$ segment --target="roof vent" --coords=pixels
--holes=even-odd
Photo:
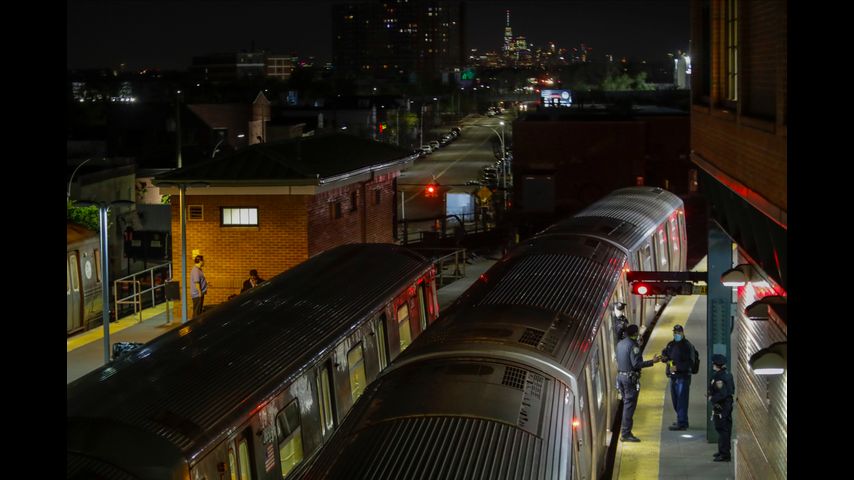
[[[528,328],[527,328],[519,340],[519,342],[525,344],[530,345],[536,347],[539,343],[545,333],[544,331]]]
[[[524,385],[527,372],[524,370],[519,368],[507,366],[501,383],[506,386],[520,390],[523,390]]]

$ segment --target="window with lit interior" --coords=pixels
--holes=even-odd
[[[221,222],[222,226],[258,226],[258,208],[251,208],[241,207],[237,208],[233,207],[222,207]]]
[[[281,467],[282,477],[286,477],[303,459],[303,450],[302,443],[298,401],[294,400],[277,415],[276,422],[277,434]]]

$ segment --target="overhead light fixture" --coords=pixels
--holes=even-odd
[[[787,367],[787,342],[778,342],[753,354],[749,360],[749,364],[751,368],[756,375],[779,375],[784,373]]]
[[[723,285],[727,287],[740,287],[745,285],[750,280],[753,273],[753,269],[751,265],[747,264],[741,264],[724,272],[720,278]]]
[[[754,302],[745,308],[744,312],[747,317],[752,320],[768,320],[771,315],[771,311],[774,307],[774,305],[781,306],[785,306],[787,302],[786,297],[774,295],[764,297]]]

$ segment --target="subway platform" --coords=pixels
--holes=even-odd
[[[706,424],[708,420],[706,406],[707,369],[709,361],[706,348],[706,297],[699,295],[674,297],[663,311],[651,333],[643,352],[644,359],[650,359],[661,351],[672,338],[672,327],[677,324],[683,325],[686,338],[691,342],[700,354],[701,363],[699,373],[692,376],[689,400],[689,429],[684,431],[671,431],[667,428],[677,420],[671,399],[669,383],[663,364],[659,363],[643,370],[639,400],[634,417],[633,433],[641,439],[641,443],[626,443],[619,441],[614,462],[613,480],[717,480],[734,479],[735,458],[730,462],[713,462],[713,454],[717,452],[717,442],[711,443],[707,440]],[[706,271],[705,259],[694,268],[698,271]],[[738,426],[733,425],[733,439]]]
[[[138,314],[122,318],[110,324],[110,345],[120,342],[133,342],[146,343],[181,325],[181,319],[172,317],[168,323],[165,303],[142,311],[142,322]],[[99,326],[86,332],[67,338],[67,384],[102,366],[104,358],[103,327]],[[447,307],[489,268],[495,263],[496,257],[479,257],[466,266],[465,277],[457,280],[438,290],[437,295],[441,311]]]

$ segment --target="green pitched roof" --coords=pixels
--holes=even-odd
[[[152,183],[169,182],[205,182],[211,184],[245,185],[315,185],[326,179],[376,166],[403,161],[412,155],[410,151],[392,145],[344,134],[333,134],[323,136],[307,137],[276,142],[256,144],[223,156],[179,169],[157,177]]]

